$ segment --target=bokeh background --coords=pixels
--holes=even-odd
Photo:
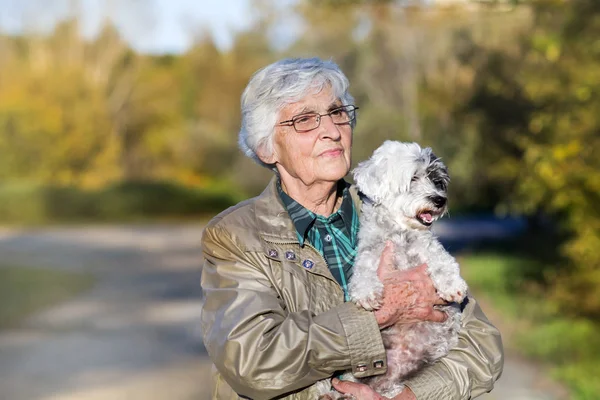
[[[600,199],[600,2],[596,0],[499,1],[420,0],[221,0],[0,0],[0,399],[208,399],[210,366],[199,335],[200,288],[199,243],[203,224],[218,211],[260,192],[272,174],[243,157],[236,145],[241,93],[253,71],[284,56],[318,56],[336,61],[348,75],[359,112],[353,151],[354,163],[365,158],[386,139],[412,141],[429,146],[447,163],[451,174],[451,215],[436,228],[445,244],[460,259],[464,275],[494,323],[501,327],[510,359],[499,387],[487,398],[556,399],[600,399]]]

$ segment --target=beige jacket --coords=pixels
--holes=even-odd
[[[323,257],[311,245],[299,246],[294,226],[280,200],[273,180],[261,195],[230,208],[213,219],[205,229],[202,240],[203,256],[202,285],[204,300],[202,315],[202,328],[204,343],[213,362],[213,399],[225,400],[245,398],[258,399],[282,398],[289,399],[317,399],[313,385],[316,381],[330,377],[336,371],[352,369],[355,375],[360,377],[383,373],[386,367],[384,349],[378,327],[373,314],[344,301],[343,291],[330,273]],[[503,352],[500,333],[487,319],[474,299],[470,297],[464,311],[459,343],[447,356],[425,369],[406,383],[420,399],[467,399],[491,390],[503,368]],[[353,189],[353,197],[358,205],[358,197]]]

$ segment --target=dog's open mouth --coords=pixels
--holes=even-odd
[[[430,226],[434,221],[437,214],[435,213],[431,210],[425,210],[418,213],[416,219],[422,224],[426,226]]]

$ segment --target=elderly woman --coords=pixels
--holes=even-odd
[[[283,59],[258,71],[251,79],[242,96],[242,126],[238,140],[243,151],[261,165],[273,170],[275,175],[262,194],[224,211],[208,224],[202,237],[203,259],[202,286],[204,297],[202,324],[204,343],[215,366],[213,399],[266,398],[317,399],[316,382],[333,376],[340,371],[351,370],[359,377],[381,374],[387,369],[380,329],[392,324],[415,320],[443,321],[447,316],[432,307],[441,303],[423,266],[402,273],[389,268],[391,252],[387,249],[382,256],[379,268],[385,289],[384,304],[380,310],[368,312],[347,301],[346,285],[351,274],[356,250],[360,201],[354,189],[343,180],[351,165],[351,147],[357,109],[348,90],[348,80],[335,63],[314,59]],[[503,357],[500,334],[488,321],[473,298],[469,298],[464,311],[459,343],[447,356],[406,382],[407,387],[396,399],[467,399],[491,390],[502,369]],[[334,380],[334,386],[340,391],[353,394],[360,399],[378,399],[382,398],[365,385]],[[407,287],[417,288],[419,296],[415,305]]]

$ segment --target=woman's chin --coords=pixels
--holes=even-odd
[[[322,181],[332,182],[336,182],[345,177],[348,173],[350,169],[344,168],[337,169],[333,169],[320,171],[317,176],[317,180]]]
[[[328,177],[328,180],[338,180],[342,178],[348,174],[350,169],[350,163],[343,158],[339,158],[325,163],[321,163],[317,171],[315,171],[318,176]]]

